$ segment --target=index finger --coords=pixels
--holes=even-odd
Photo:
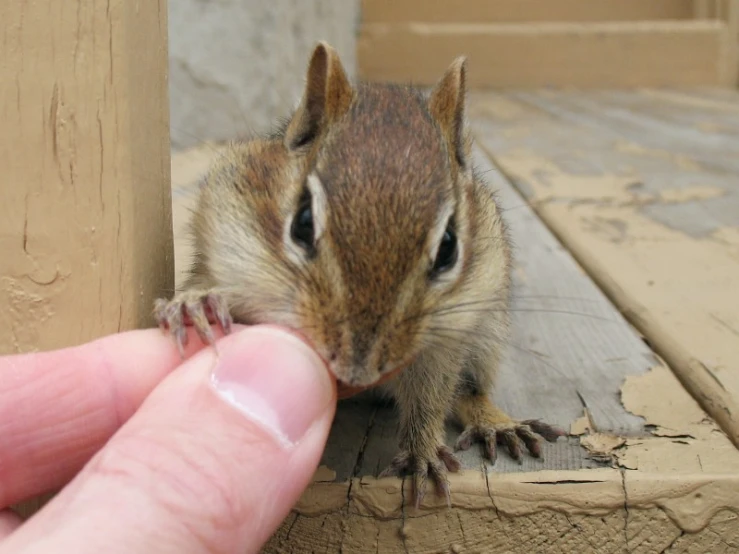
[[[0,357],[0,508],[57,488],[69,481],[135,411],[160,381],[183,361],[170,337],[154,328],[111,335],[83,345],[55,351]],[[188,329],[189,337],[186,358],[204,347],[192,329]]]

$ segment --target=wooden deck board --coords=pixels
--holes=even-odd
[[[677,374],[735,441],[739,440],[739,184],[739,94],[651,94],[647,91],[590,93],[541,91],[479,96],[472,113],[478,137],[499,166],[534,206],[540,215],[669,362]]]
[[[509,94],[510,98],[537,108],[558,120],[560,125],[574,124],[589,130],[590,138],[605,140],[619,139],[632,142],[646,148],[651,148],[677,155],[688,156],[697,163],[707,165],[710,172],[720,170],[734,173],[739,170],[738,148],[736,138],[739,134],[739,115],[736,111],[739,103],[713,103],[710,109],[694,104],[688,107],[676,100],[658,96],[652,97],[648,94],[623,91],[600,91],[595,93],[519,92]],[[601,155],[610,156],[610,151],[598,150]]]

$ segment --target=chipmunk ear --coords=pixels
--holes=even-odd
[[[431,114],[436,119],[451,147],[457,162],[462,168],[466,168],[470,153],[470,146],[465,117],[466,97],[466,57],[462,56],[457,58],[449,67],[438,83],[434,87],[431,92],[428,101]]]
[[[327,42],[320,41],[314,50],[308,67],[306,85],[299,107],[288,125],[285,135],[286,146],[290,149],[297,149],[310,143],[319,135],[326,125],[344,113],[351,103],[353,91],[337,53]]]

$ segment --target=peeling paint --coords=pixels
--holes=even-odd
[[[496,158],[508,174],[533,188],[532,203],[537,212],[599,284],[619,305],[624,314],[636,314],[639,305],[638,321],[629,315],[630,319],[668,361],[681,380],[691,383],[691,392],[702,401],[704,407],[739,444],[739,372],[735,363],[739,356],[739,345],[732,331],[716,321],[715,316],[733,322],[736,312],[736,277],[739,273],[739,252],[735,245],[739,229],[730,227],[699,238],[671,228],[647,216],[644,205],[654,201],[638,197],[642,193],[637,174],[626,176],[609,174],[585,176],[565,174],[554,162],[523,149],[496,154]],[[661,191],[666,200],[676,205],[699,196],[720,202],[721,188],[701,187],[700,193],[695,189]],[[703,363],[721,383],[721,388],[706,372],[697,370],[697,363]],[[607,221],[618,221],[619,226],[602,226]],[[541,180],[542,170],[547,179]]]
[[[648,148],[631,142],[623,141],[619,141],[616,145],[616,149],[621,152],[643,156],[657,158],[663,160],[667,160],[673,163],[682,170],[687,171],[693,171],[697,172],[702,170],[702,166],[693,159],[687,156],[660,149]]]
[[[336,480],[337,474],[334,470],[324,465],[322,465],[317,468],[313,478],[313,482],[333,482]]]
[[[626,438],[603,433],[595,433],[586,435],[581,439],[580,444],[590,452],[591,454],[599,459],[605,459],[613,454],[615,450],[621,447],[626,443]]]

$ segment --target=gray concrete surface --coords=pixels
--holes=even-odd
[[[231,139],[250,132],[267,130],[277,117],[286,115],[295,106],[302,90],[306,66],[313,46],[319,40],[326,40],[337,49],[350,75],[354,76],[356,65],[356,34],[359,22],[359,0],[169,0],[171,127],[172,146],[175,150],[191,146],[203,141]]]

